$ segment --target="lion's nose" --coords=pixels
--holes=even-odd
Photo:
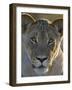
[[[41,62],[41,63],[46,60],[47,60],[47,57],[37,57],[35,58]]]

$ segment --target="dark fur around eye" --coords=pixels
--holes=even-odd
[[[37,43],[37,41],[35,37],[31,37],[31,41],[33,44]]]
[[[55,46],[55,43],[54,43],[49,46],[51,50],[53,50]]]
[[[51,38],[48,42],[48,46],[52,51],[54,49],[55,45],[55,41],[52,39]]]
[[[48,46],[52,45],[54,42],[53,38],[52,40],[51,38],[48,42]]]
[[[54,40],[52,39],[51,38],[48,42],[48,44],[53,43]]]

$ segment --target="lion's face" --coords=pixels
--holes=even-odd
[[[24,41],[25,47],[27,51],[30,58],[33,69],[38,75],[40,75],[44,74],[49,71],[50,64],[51,66],[54,59],[55,59],[58,53],[60,47],[61,39],[59,32],[58,32],[54,26],[47,24],[49,23],[45,20],[39,20],[37,21],[36,22],[31,24],[28,26],[26,34],[25,33],[23,37]]]

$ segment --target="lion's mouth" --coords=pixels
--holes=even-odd
[[[39,68],[37,69],[48,68],[45,66],[41,65],[37,67],[34,65],[31,66],[34,68]]]
[[[45,75],[48,71],[48,59],[44,57],[38,57],[40,58],[36,58],[35,60],[32,60],[32,67],[34,71],[37,75]]]
[[[48,67],[46,67],[42,65],[41,65],[37,67],[36,68],[33,64],[32,66],[36,74],[37,73],[39,75],[43,75],[47,73],[48,71]]]
[[[48,72],[48,68],[34,68],[35,73],[38,75],[44,75]]]

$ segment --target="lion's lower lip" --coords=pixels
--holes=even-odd
[[[34,71],[39,75],[43,75],[47,73],[48,72],[48,68],[34,68]]]
[[[37,68],[47,68],[44,66],[40,66]]]
[[[37,68],[41,69],[44,68],[42,69],[46,68],[48,68],[42,65],[37,67],[34,65],[32,65],[33,68]]]

